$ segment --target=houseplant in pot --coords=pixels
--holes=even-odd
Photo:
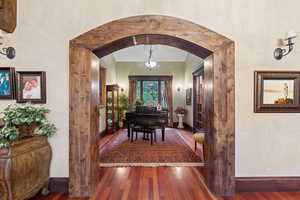
[[[184,116],[187,112],[187,110],[182,107],[177,107],[175,111],[176,115],[177,113],[178,119],[178,128],[184,128],[183,123],[183,118]]]
[[[119,127],[122,128],[123,128],[124,123],[123,122],[123,121],[125,117],[125,115],[124,117],[126,111],[128,111],[132,109],[132,105],[129,104],[129,97],[124,94],[121,94],[119,97],[118,101],[119,101],[117,109],[118,109],[118,115]]]
[[[1,189],[2,199],[5,200],[11,200],[15,199],[22,200],[29,199],[37,194],[41,190],[44,195],[49,194],[48,186],[50,178],[50,166],[52,155],[51,147],[46,137],[52,136],[57,130],[56,126],[47,120],[47,115],[50,110],[42,106],[33,105],[29,103],[26,104],[16,104],[8,106],[1,114],[2,119],[0,125],[2,128],[0,131],[0,169],[6,169],[4,170],[0,170],[0,177],[3,177],[2,182],[4,183]]]
[[[47,120],[47,114],[51,111],[43,106],[34,106],[30,103],[25,104],[14,104],[7,107],[2,113],[4,122],[4,126],[0,133],[0,148],[9,147],[14,140],[25,138],[37,135],[44,135],[49,137],[53,135],[57,130],[56,126]]]

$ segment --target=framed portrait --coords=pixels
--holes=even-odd
[[[192,105],[192,88],[188,88],[187,90],[186,88],[186,105]]]
[[[294,71],[255,71],[254,76],[255,82],[254,105],[254,112],[269,113],[293,113],[300,112],[300,72]]]
[[[18,72],[17,73],[17,102],[20,103],[30,102],[35,103],[42,103],[40,104],[46,103],[46,72],[40,71],[20,71]]]
[[[14,68],[6,67],[0,67],[0,99],[15,99],[15,70]]]

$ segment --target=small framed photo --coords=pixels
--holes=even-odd
[[[192,105],[192,88],[188,88],[187,90],[186,88],[186,105]]]
[[[30,102],[35,103],[42,103],[40,104],[46,103],[46,72],[38,71],[20,71],[18,72],[17,73],[17,102],[20,103]]]
[[[15,69],[10,67],[0,67],[0,99],[15,99]]]
[[[255,71],[255,81],[254,108],[254,112],[261,113],[295,113],[300,112],[300,72],[292,71]]]

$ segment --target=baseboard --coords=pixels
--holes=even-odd
[[[300,191],[300,177],[237,177],[236,180],[236,192],[291,192]],[[68,193],[69,183],[69,178],[65,177],[52,177],[54,178],[50,178],[50,180],[49,189],[51,193],[63,193],[67,194]]]
[[[193,127],[192,127],[188,124],[187,123],[183,123],[185,128],[192,132],[193,132]]]
[[[107,134],[107,132],[105,128],[103,131],[99,132],[97,136],[97,140],[99,140]]]
[[[52,177],[54,178],[50,178],[49,189],[51,193],[63,193],[67,194],[68,193],[69,183],[69,178],[67,177]]]
[[[237,177],[236,180],[236,191],[239,192],[285,192],[300,191],[300,177]]]

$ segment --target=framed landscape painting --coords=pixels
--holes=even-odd
[[[300,112],[300,72],[292,71],[255,71],[255,81],[254,108],[254,112],[279,113],[283,112],[288,113]]]
[[[0,67],[0,99],[15,99],[15,70],[14,68],[6,67]]]
[[[35,103],[46,103],[46,73],[41,71],[36,71],[32,72],[28,71],[25,71],[21,72],[17,72],[17,102],[20,103],[30,102]]]

